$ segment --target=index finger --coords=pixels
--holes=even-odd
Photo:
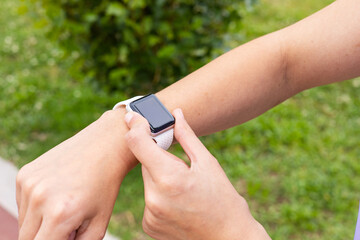
[[[164,168],[175,167],[187,167],[187,165],[180,159],[168,152],[158,146],[154,141],[150,135],[150,128],[147,120],[137,113],[130,112],[125,115],[125,120],[127,124],[130,129],[126,136],[127,143],[129,148],[135,156],[148,170],[152,176],[160,174],[164,174]]]

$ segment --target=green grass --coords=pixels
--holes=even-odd
[[[265,227],[274,239],[349,239],[353,237],[358,204],[360,197],[357,186],[360,181],[360,147],[360,98],[360,78],[303,92],[263,115],[245,124],[203,139],[204,143],[218,159],[236,188],[248,201],[254,215]],[[45,38],[43,29],[34,27],[34,20],[27,15],[20,15],[19,11],[24,11],[19,0],[3,0],[0,16],[0,128],[0,155],[11,160],[20,167],[63,140],[69,137],[94,120],[120,98],[121,94],[109,96],[99,91],[95,92],[92,88],[84,83],[72,80],[66,72],[66,67],[72,64],[72,58],[63,60],[61,50]],[[244,42],[288,25],[318,10],[333,1],[307,0],[302,1],[288,0],[264,0],[250,11],[242,9],[243,15],[242,28],[239,32],[239,38]],[[110,230],[124,239],[147,239],[141,229],[141,221],[143,208],[143,186],[139,166],[126,177],[121,189],[110,225]],[[178,155],[182,156],[181,150],[177,147],[172,150]],[[232,40],[229,45],[239,45],[238,41]]]
[[[35,27],[39,24],[24,13],[24,6],[21,1],[4,0],[2,4],[0,19],[2,26],[0,30],[0,136],[0,155],[11,160],[21,166],[38,156],[49,148],[72,135],[99,117],[104,110],[112,105],[120,96],[108,96],[101,92],[96,92],[90,87],[71,80],[65,69],[72,64],[72,58],[66,59],[62,58],[63,53],[55,44],[48,41],[44,34],[44,29]]]

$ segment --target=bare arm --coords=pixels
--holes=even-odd
[[[338,0],[331,5],[311,16],[283,30],[287,45],[286,58],[288,69],[287,77],[299,91],[317,86],[333,83],[353,78],[360,75],[360,0]]]
[[[208,134],[234,126],[249,120],[261,114],[290,97],[305,89],[353,78],[360,75],[360,0],[339,0],[313,15],[289,27],[255,40],[239,47],[223,55],[181,80],[158,93],[159,98],[171,109],[178,107],[182,108],[190,124],[199,136]]]
[[[305,89],[351,78],[360,75],[360,49],[360,0],[339,0],[328,7],[296,24],[243,45],[227,53],[157,94],[169,109],[182,108],[189,123],[198,136],[208,134],[242,123],[259,115],[288,98]],[[104,233],[115,201],[119,185],[125,175],[138,162],[130,152],[124,137],[128,129],[124,122],[124,110],[108,111],[97,121],[72,138],[59,145],[23,168],[18,175],[17,184],[17,197],[19,208],[20,240],[29,239],[65,239],[78,228],[77,239],[100,239]]]

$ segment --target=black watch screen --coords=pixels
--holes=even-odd
[[[150,94],[141,98],[130,103],[130,108],[135,112],[141,114],[144,118],[148,120],[150,127],[152,133],[157,133],[171,126],[175,123],[175,119],[171,114],[154,94]]]

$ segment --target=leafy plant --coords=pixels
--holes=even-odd
[[[93,0],[65,0],[59,1],[37,0],[46,10],[46,15],[50,24],[49,32],[51,37],[59,41],[67,54],[77,58],[72,68],[76,72],[80,69],[86,74],[86,78],[96,85],[104,87],[108,90],[122,90],[129,94],[146,91],[155,91],[173,82],[203,65],[216,54],[215,50],[221,48],[224,35],[229,33],[231,26],[240,22],[239,5],[242,1],[229,0],[225,1],[215,0],[203,0],[199,1],[181,0],[166,1],[162,0],[105,0],[101,1]]]

